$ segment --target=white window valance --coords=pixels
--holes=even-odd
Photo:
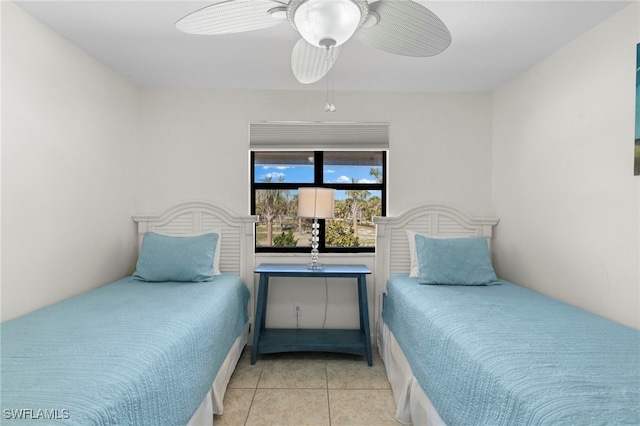
[[[380,150],[389,148],[389,123],[353,122],[254,122],[249,124],[249,145],[251,150],[288,150],[299,149],[322,150]]]

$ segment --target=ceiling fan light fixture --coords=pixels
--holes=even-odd
[[[287,16],[292,26],[297,29],[303,38],[312,45],[325,48],[339,46],[348,40],[367,18],[368,10],[367,0],[291,0],[287,9]]]
[[[278,20],[282,20],[287,19],[287,10],[286,6],[281,6],[283,7],[276,7],[272,9],[269,10],[268,13],[270,17]]]
[[[372,10],[369,10],[368,15],[362,26],[366,28],[370,28],[375,26],[376,25],[380,22],[380,15],[376,12]]]

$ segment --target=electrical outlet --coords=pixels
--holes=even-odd
[[[301,304],[297,302],[294,302],[293,307],[293,316],[299,317],[302,313]]]

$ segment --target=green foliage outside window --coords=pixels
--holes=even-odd
[[[275,236],[273,239],[273,246],[278,247],[296,247],[298,240],[294,238],[293,230],[289,229],[288,231],[284,231],[279,235]]]
[[[332,220],[326,222],[326,246],[333,247],[359,247],[359,239],[354,230],[353,227],[346,222],[341,220]]]

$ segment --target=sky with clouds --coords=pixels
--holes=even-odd
[[[313,182],[313,167],[307,166],[267,166],[257,165],[255,169],[256,182],[262,182],[266,178],[271,178],[272,182],[277,182],[281,177],[284,182],[307,183]],[[325,167],[324,170],[325,183],[351,183],[352,179],[356,179],[358,183],[376,183],[375,179],[369,172],[372,167],[363,167],[351,166],[349,167]]]
[[[313,182],[313,166],[273,166],[255,165],[255,176],[256,182],[261,182],[270,177],[272,182],[278,182],[281,177],[283,182],[308,183]],[[352,179],[356,179],[358,183],[376,183],[375,179],[369,172],[372,167],[360,167],[356,166],[342,167],[337,167],[333,166],[324,168],[324,179],[325,183],[351,183]],[[336,191],[336,199],[343,199],[347,197],[344,191]],[[371,191],[373,195],[380,196],[379,191]]]

